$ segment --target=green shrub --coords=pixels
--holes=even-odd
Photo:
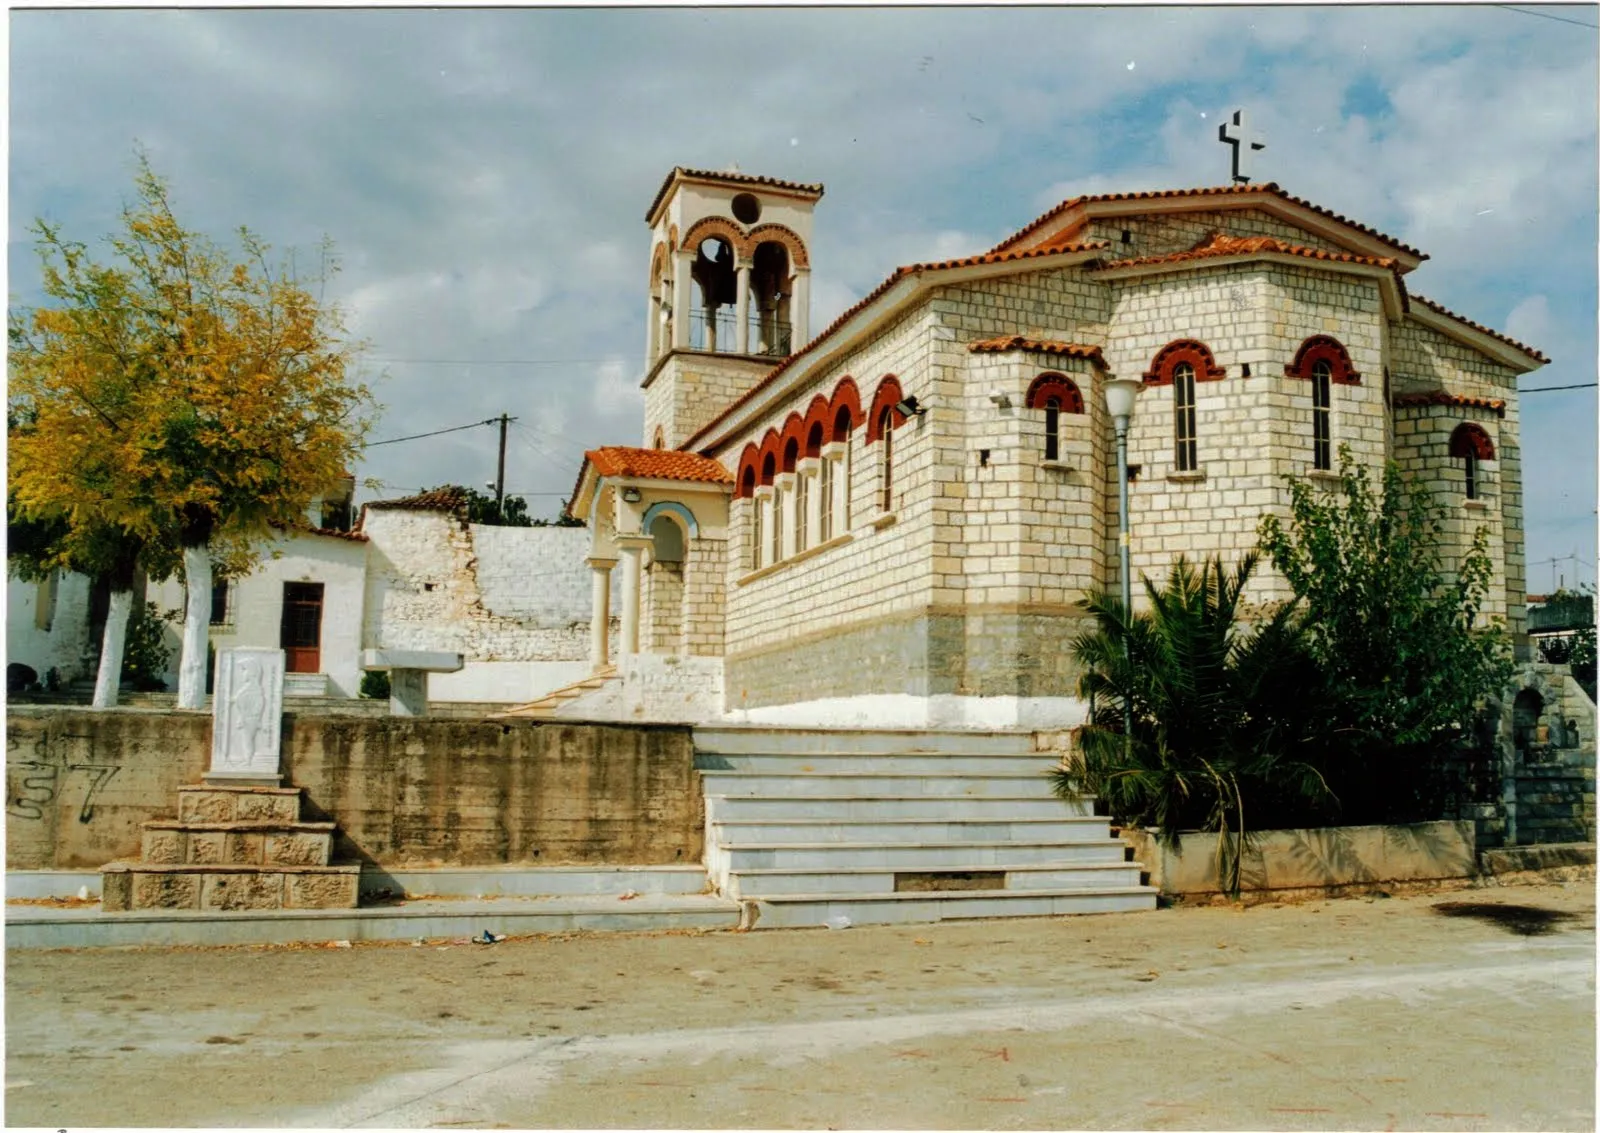
[[[387,699],[391,696],[389,673],[383,670],[370,670],[363,673],[359,690],[361,698],[380,699]]]
[[[124,647],[121,681],[139,691],[162,691],[166,689],[165,676],[173,653],[164,638],[165,626],[181,616],[174,610],[163,616],[154,602],[147,602],[141,607],[136,606],[129,616]]]

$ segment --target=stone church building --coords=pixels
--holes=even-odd
[[[642,673],[749,721],[1055,727],[1083,719],[1068,642],[1082,626],[1081,597],[1118,582],[1116,447],[1101,385],[1112,376],[1142,381],[1129,439],[1132,576],[1163,576],[1173,556],[1237,558],[1254,545],[1261,515],[1288,513],[1287,474],[1334,482],[1341,445],[1374,474],[1388,458],[1429,483],[1453,509],[1460,541],[1487,527],[1497,580],[1488,611],[1525,642],[1521,464],[1516,378],[1548,361],[1541,353],[1411,291],[1424,252],[1267,183],[1067,199],[991,249],[966,258],[902,266],[831,324],[813,331],[809,319],[812,219],[824,187],[761,176],[674,168],[650,204],[646,404],[639,445],[593,449],[582,464],[569,511],[589,524],[593,595],[590,689]],[[1265,568],[1251,586],[1258,601],[1287,595],[1283,580]],[[614,649],[604,629],[620,611],[621,633]]]

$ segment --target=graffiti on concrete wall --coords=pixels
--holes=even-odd
[[[63,796],[79,802],[77,818],[80,823],[89,823],[94,819],[96,799],[120,769],[118,763],[95,756],[95,736],[86,734],[64,734],[54,737],[45,732],[29,733],[10,729],[7,735],[7,794],[6,813],[9,818],[30,821],[43,820],[47,808],[55,807]]]

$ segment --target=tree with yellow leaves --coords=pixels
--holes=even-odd
[[[301,277],[290,263],[273,264],[266,244],[241,227],[236,255],[178,224],[168,188],[141,153],[136,174],[137,200],[123,209],[122,230],[108,239],[113,261],[105,265],[44,221],[35,223],[48,305],[12,313],[8,497],[13,521],[53,527],[62,533],[44,558],[113,578],[113,604],[105,635],[96,703],[113,703],[127,609],[131,607],[131,572],[107,570],[107,545],[135,555],[148,576],[159,580],[181,569],[187,588],[178,707],[202,707],[214,555],[221,555],[232,574],[246,567],[269,528],[302,525],[310,502],[335,483],[360,449],[374,404],[369,390],[354,379],[356,347],[346,341],[340,311],[311,290],[337,268],[325,244],[319,275]],[[110,665],[110,698],[100,695]]]

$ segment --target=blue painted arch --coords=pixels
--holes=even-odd
[[[680,521],[691,538],[698,537],[698,525],[691,511],[684,505],[675,501],[661,501],[654,504],[643,514],[641,527],[647,533],[655,519],[664,514],[670,513]]]

